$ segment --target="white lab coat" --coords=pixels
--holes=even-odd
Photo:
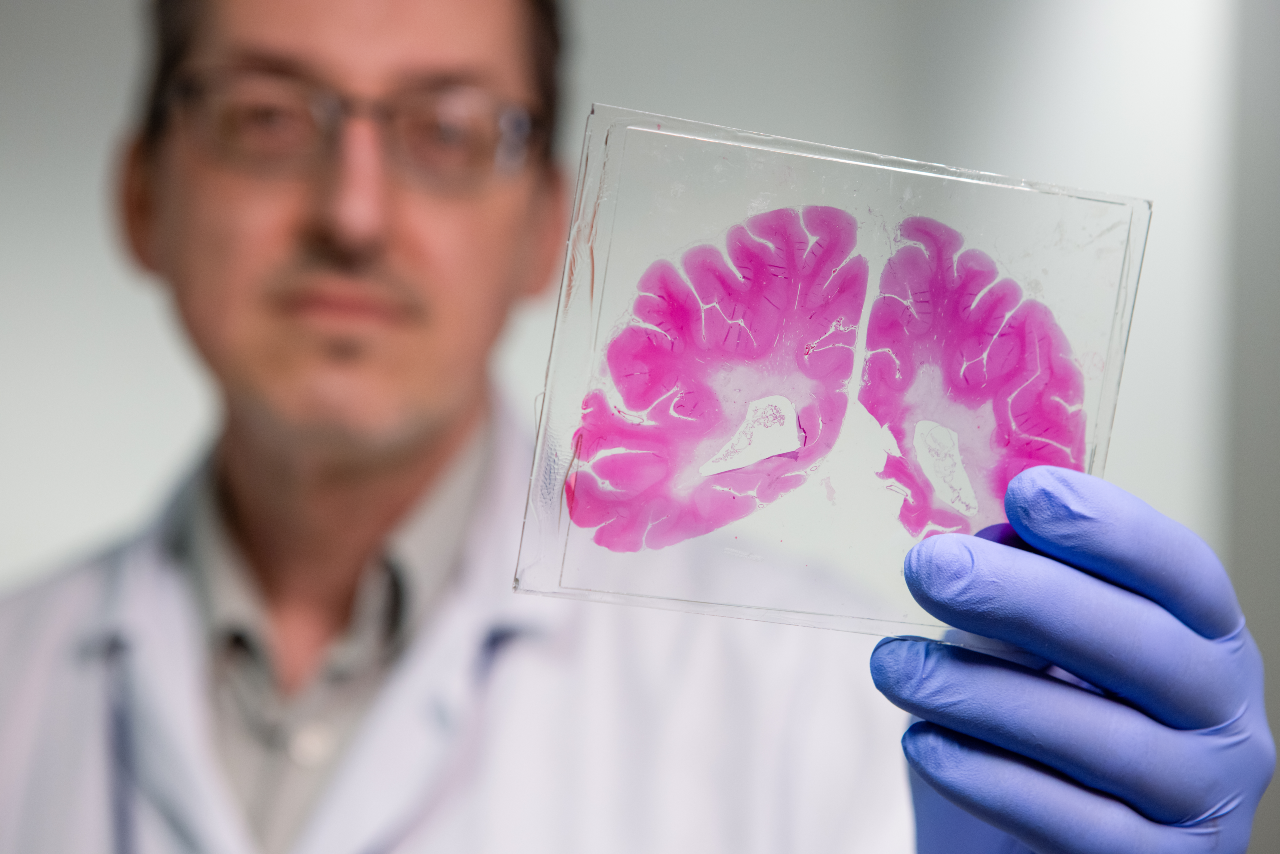
[[[652,852],[864,852],[903,854],[915,848],[908,789],[898,741],[905,720],[871,686],[867,660],[874,639],[834,632],[514,594],[511,590],[532,445],[506,418],[500,420],[492,482],[468,536],[462,580],[427,631],[409,647],[342,760],[296,849],[297,854],[372,854],[376,852],[510,852],[554,854]],[[212,750],[205,696],[205,651],[193,593],[160,544],[158,523],[116,549],[0,603],[0,852],[196,852],[250,854],[254,847]]]

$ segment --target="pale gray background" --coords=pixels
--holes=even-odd
[[[571,6],[573,43],[562,152],[572,164],[588,103],[597,101],[838,145],[1152,199],[1156,207],[1106,476],[1203,534],[1220,551],[1238,583],[1250,622],[1280,675],[1280,591],[1270,539],[1280,520],[1280,296],[1273,271],[1280,215],[1280,62],[1273,44],[1280,27],[1275,0],[1060,0],[906,0],[899,2],[720,0],[578,1]],[[0,0],[0,588],[14,585],[143,521],[207,439],[217,414],[207,382],[174,328],[164,296],[124,261],[111,213],[112,168],[141,67],[137,0]],[[499,381],[531,412],[545,362],[551,313],[545,300],[519,317],[498,358]],[[1280,798],[1272,794],[1257,824],[1253,852],[1280,852]]]

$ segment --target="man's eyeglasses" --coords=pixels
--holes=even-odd
[[[173,95],[213,153],[230,165],[258,174],[276,176],[309,174],[324,164],[336,149],[346,119],[366,114],[378,122],[388,159],[413,181],[430,190],[458,194],[476,188],[493,175],[518,173],[539,139],[539,122],[523,107],[501,102],[491,93],[476,85],[449,83],[406,88],[384,100],[375,101],[352,98],[306,80],[286,74],[257,71],[236,71],[183,77]]]

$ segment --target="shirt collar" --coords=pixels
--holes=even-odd
[[[349,671],[385,661],[386,654],[395,654],[422,628],[454,582],[461,559],[466,531],[489,473],[494,431],[487,422],[447,467],[441,477],[390,536],[382,558],[365,572],[358,588],[349,627],[331,649],[325,663],[330,670]],[[190,574],[209,642],[215,650],[235,638],[248,644],[263,660],[269,659],[268,624],[263,598],[239,548],[223,520],[211,453],[173,503],[167,540],[170,552]]]
[[[456,583],[464,551],[467,532],[481,498],[481,494],[491,475],[494,438],[491,423],[487,421],[443,473],[435,487],[425,494],[388,539],[384,556],[403,579],[405,591],[404,616],[406,627],[411,634],[419,631],[430,618],[451,586]]]

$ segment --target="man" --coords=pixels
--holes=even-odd
[[[545,0],[160,0],[158,65],[147,117],[125,165],[121,208],[134,257],[163,280],[222,394],[225,420],[216,448],[149,531],[3,604],[0,617],[0,849],[27,851],[908,851],[913,837],[904,769],[894,741],[903,722],[865,683],[865,642],[833,633],[518,597],[508,589],[531,446],[486,392],[486,357],[512,303],[548,280],[563,244],[565,183],[549,158],[558,41],[553,8]],[[1222,570],[1202,543],[1136,501],[1090,479],[1045,469],[1014,481],[1009,528],[984,539],[939,536],[912,553],[907,576],[921,602],[956,626],[1011,642],[1010,662],[905,639],[881,644],[871,663],[879,686],[922,719],[905,740],[912,766],[933,785],[916,788],[920,851],[1019,845],[1001,827],[1040,851],[1241,850],[1275,756],[1260,702],[1261,668]]]

